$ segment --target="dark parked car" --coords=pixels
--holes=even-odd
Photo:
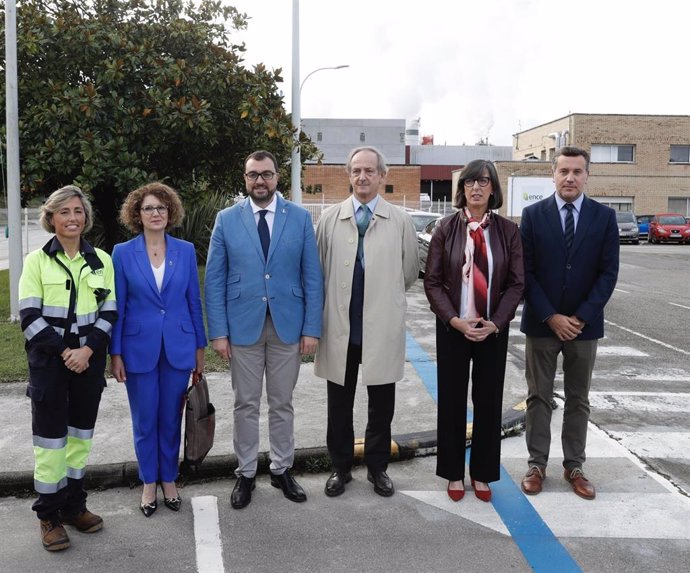
[[[650,243],[669,242],[677,242],[690,244],[690,226],[687,222],[682,214],[674,213],[655,214],[650,222],[648,239]]]
[[[652,215],[640,215],[636,216],[638,228],[640,238],[648,238],[648,230],[649,222],[652,218]]]
[[[432,235],[438,222],[442,219],[438,217],[427,224],[420,234],[418,232],[418,241],[420,265],[420,277],[424,275],[427,260],[428,250]]]
[[[633,213],[628,211],[616,211],[616,216],[619,233],[619,240],[621,243],[626,242],[635,244],[639,244],[639,231],[636,219]]]

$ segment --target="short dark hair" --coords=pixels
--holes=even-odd
[[[464,208],[467,203],[464,191],[464,182],[468,179],[476,179],[482,176],[485,169],[488,171],[492,187],[492,195],[490,196],[488,205],[489,209],[497,209],[501,207],[503,203],[503,196],[501,186],[495,166],[492,162],[485,160],[473,160],[466,165],[461,172],[458,182],[454,204],[453,206],[458,209]]]
[[[121,207],[120,212],[120,220],[132,233],[139,233],[143,231],[143,226],[140,211],[142,203],[147,195],[153,195],[163,203],[168,209],[168,220],[166,228],[167,229],[181,225],[185,212],[181,201],[176,191],[172,188],[160,182],[152,182],[137,189],[129,193]]]
[[[261,161],[265,159],[269,159],[273,162],[276,173],[279,171],[278,163],[276,158],[271,152],[263,150],[259,150],[253,152],[247,156],[245,160],[244,165],[246,167],[247,162],[251,159],[258,161]]]
[[[561,156],[572,157],[576,157],[580,156],[584,158],[586,162],[586,171],[589,172],[590,162],[590,157],[589,153],[585,150],[581,148],[573,146],[564,146],[556,151],[552,160],[552,168],[555,170],[557,163],[558,158]]]

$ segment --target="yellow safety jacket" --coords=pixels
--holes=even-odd
[[[54,237],[42,248],[31,253],[26,257],[19,283],[19,302],[21,326],[26,340],[26,349],[30,367],[43,367],[69,347],[89,346],[94,353],[94,358],[101,358],[104,362],[111,330],[117,318],[113,266],[109,255],[100,249],[96,249],[82,238],[80,246],[80,254],[72,260],[67,257],[58,239]]]

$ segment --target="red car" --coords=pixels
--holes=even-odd
[[[672,242],[685,243],[690,244],[690,225],[682,214],[675,213],[655,214],[649,223],[648,238],[649,243]]]

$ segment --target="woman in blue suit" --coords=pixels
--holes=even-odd
[[[112,257],[115,270],[115,281],[119,318],[113,329],[110,351],[112,372],[118,382],[126,383],[132,418],[135,450],[139,466],[139,476],[144,484],[140,508],[147,518],[157,509],[156,482],[161,481],[165,505],[176,512],[182,503],[174,481],[177,477],[181,434],[181,407],[192,369],[201,374],[204,366],[204,349],[206,345],[195,251],[192,244],[171,237],[166,230],[181,223],[185,213],[180,200],[174,189],[160,183],[151,183],[129,193],[120,211],[120,219],[131,231],[141,233],[132,240],[115,246]]]

